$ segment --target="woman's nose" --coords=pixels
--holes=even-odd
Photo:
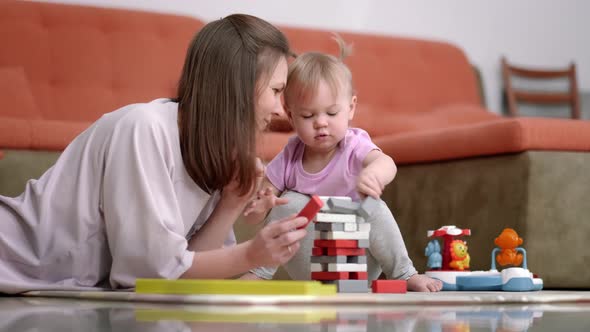
[[[284,106],[282,102],[280,100],[277,104],[277,106],[273,109],[272,114],[272,115],[277,116],[281,116],[285,115]]]

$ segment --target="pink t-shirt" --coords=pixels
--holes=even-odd
[[[322,196],[349,196],[355,201],[359,201],[360,197],[356,189],[356,180],[363,168],[363,161],[369,152],[373,150],[380,150],[371,140],[367,132],[357,128],[349,128],[345,137],[340,143],[337,150],[332,159],[324,169],[317,173],[309,173],[304,170],[302,164],[302,159],[305,145],[297,136],[291,137],[285,147],[268,165],[266,169],[266,175],[270,182],[280,191],[291,190],[306,194],[314,194]]]

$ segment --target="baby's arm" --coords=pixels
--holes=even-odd
[[[379,150],[372,150],[367,155],[363,161],[363,169],[359,175],[357,185],[359,192],[377,198],[382,194],[384,187],[392,181],[396,175],[397,169],[393,159]]]
[[[278,205],[283,205],[288,203],[288,199],[278,197],[280,194],[279,190],[265,177],[262,186],[262,188],[244,210],[244,221],[249,224],[257,224],[261,222],[272,208]]]

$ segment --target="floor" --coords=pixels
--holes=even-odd
[[[83,298],[35,297],[0,297],[0,331],[215,331],[335,331],[353,332],[360,331],[529,331],[590,331],[590,292],[543,292],[529,293],[487,293],[447,292],[436,294],[413,293],[388,295],[361,295],[339,296],[333,300],[319,300],[308,297],[275,297],[271,300],[250,296],[230,300],[226,297],[193,297],[186,301],[149,299],[141,298],[129,301],[128,293],[119,294],[115,297],[84,296]]]

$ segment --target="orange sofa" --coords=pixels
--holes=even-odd
[[[590,177],[585,166],[590,159],[590,124],[586,121],[508,118],[489,112],[482,104],[477,78],[465,54],[457,47],[446,42],[362,34],[340,33],[346,41],[353,44],[354,54],[346,60],[352,70],[360,106],[353,125],[366,129],[384,152],[392,156],[399,166],[398,176],[382,196],[395,214],[416,267],[423,271],[425,264],[426,231],[448,224],[471,228],[473,235],[469,242],[473,268],[488,269],[494,239],[504,227],[514,227],[521,235],[529,252],[529,266],[552,288],[590,288],[590,272],[578,273],[590,261],[584,234],[590,233],[590,226],[584,222],[590,214],[587,198],[590,193]],[[188,41],[204,23],[195,18],[135,11],[19,1],[2,1],[0,5],[0,38],[6,46],[0,52],[0,149],[5,152],[0,164],[0,194],[15,195],[21,191],[26,179],[38,176],[49,167],[73,138],[101,115],[129,103],[148,101],[160,97],[173,96]],[[337,46],[328,31],[285,27],[284,31],[296,52],[315,50],[337,54]],[[269,160],[281,149],[292,133],[285,119],[276,119],[271,126],[276,130],[265,134],[259,148],[261,156]]]

